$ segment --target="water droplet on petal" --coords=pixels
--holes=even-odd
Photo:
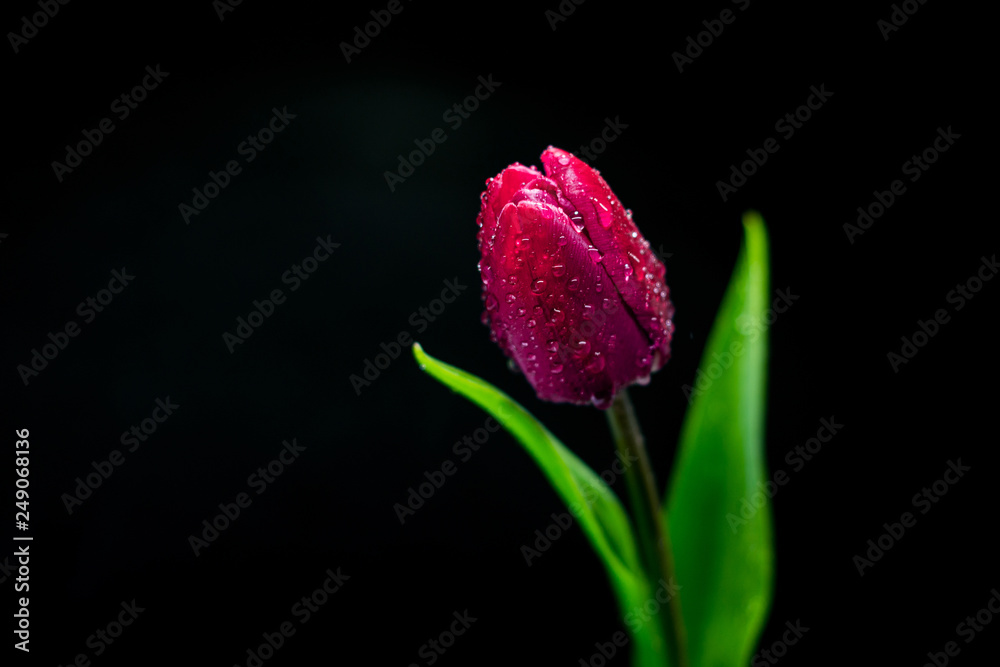
[[[552,314],[550,319],[551,323],[556,324],[561,323],[565,318],[565,311],[558,309],[553,309]]]
[[[546,280],[539,278],[534,281],[531,286],[531,291],[536,294],[540,294],[544,291],[546,284]]]
[[[546,342],[546,350],[551,353],[555,353],[558,349],[558,345],[557,340],[551,339]]]
[[[603,356],[599,352],[595,352],[588,364],[584,367],[587,371],[593,374],[599,373],[604,369],[605,363]]]
[[[531,328],[535,327],[537,323],[535,319],[531,318],[532,319],[528,319],[526,323],[529,328]]]
[[[563,370],[563,365],[560,363],[553,363],[550,368],[550,372],[553,374],[560,374]]]
[[[552,273],[554,277],[559,277],[565,274],[566,269],[565,265],[561,264],[556,264],[552,266]]]
[[[496,298],[493,294],[487,294],[485,300],[485,304],[487,311],[495,310],[498,306],[498,302]]]
[[[526,309],[522,307],[517,309],[517,316],[519,317],[523,317],[526,313]]]
[[[516,300],[516,296],[512,293],[508,293],[505,298],[507,304],[511,304]]]
[[[590,259],[596,263],[601,262],[602,258],[600,251],[594,247],[590,247],[587,252]]]
[[[560,235],[557,241],[557,245],[560,246],[565,246],[568,242],[568,241],[565,236],[566,235]]]
[[[603,202],[598,199],[594,198],[593,201],[596,207],[600,223],[606,229],[611,226],[613,219],[612,213]]]
[[[579,288],[580,282],[579,278],[574,277],[568,282],[567,287],[570,291],[575,291]]]

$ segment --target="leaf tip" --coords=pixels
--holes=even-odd
[[[421,370],[426,372],[426,366],[427,356],[419,342],[415,341],[412,346],[414,358],[415,358]]]

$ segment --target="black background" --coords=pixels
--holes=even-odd
[[[15,427],[31,430],[31,654],[11,663],[68,664],[81,652],[100,664],[239,664],[333,568],[351,579],[268,663],[426,664],[418,649],[466,608],[478,620],[438,664],[577,664],[621,627],[602,568],[578,529],[571,529],[528,568],[519,551],[561,506],[527,456],[506,433],[496,434],[403,526],[392,509],[486,420],[482,412],[420,372],[407,351],[358,395],[348,379],[402,331],[412,333],[430,353],[493,382],[522,402],[598,471],[610,465],[612,446],[599,410],[538,402],[524,378],[511,373],[481,322],[474,223],[484,180],[513,161],[534,164],[549,143],[575,152],[616,118],[628,127],[593,160],[656,249],[669,253],[667,278],[677,310],[674,358],[649,386],[632,391],[662,485],[667,478],[691,380],[741,241],[740,215],[751,207],[763,212],[772,240],[772,286],[800,297],[772,326],[767,461],[792,477],[774,499],[777,551],[776,596],[761,648],[780,639],[786,620],[811,628],[782,661],[788,664],[920,664],[951,639],[963,646],[957,664],[984,664],[1000,643],[996,622],[966,646],[954,629],[998,588],[992,471],[979,446],[993,440],[996,285],[990,282],[958,312],[945,296],[997,251],[991,200],[992,129],[976,111],[991,109],[994,76],[980,69],[986,17],[940,3],[926,3],[885,41],[876,23],[893,12],[889,2],[849,10],[832,4],[714,3],[652,9],[637,3],[588,0],[553,29],[545,13],[559,3],[443,6],[409,2],[348,64],[340,47],[385,4],[243,2],[221,20],[209,1],[187,5],[71,2],[15,53],[7,44],[6,205],[0,250],[3,327],[3,445],[12,469]],[[221,338],[327,235],[341,247],[232,355]],[[198,557],[187,542],[292,437],[307,449]],[[851,561],[959,457],[972,469],[862,577]],[[274,107],[296,114],[289,126],[188,225],[177,210],[270,119]],[[136,279],[26,386],[16,370],[77,312],[123,266]],[[170,75],[59,183],[51,166],[157,63]],[[70,515],[62,498],[167,396],[181,407]],[[940,307],[953,317],[897,374],[886,357]],[[145,611],[104,654],[96,658],[86,639],[133,597]],[[842,227],[897,178],[907,191],[852,245]],[[781,148],[726,202],[715,185],[770,136]],[[671,57],[726,7],[737,19],[681,73]],[[440,126],[448,139],[392,192],[383,175]],[[901,164],[932,144],[940,126],[961,136],[918,181],[910,184]],[[831,416],[845,428],[798,473],[784,460]],[[774,124],[822,85],[834,94],[790,139],[777,134]],[[502,85],[455,130],[441,117],[489,74]],[[421,333],[408,319],[456,278],[467,290]],[[37,5],[18,0],[3,11],[3,32],[16,30]],[[8,610],[16,597],[10,575],[0,585]],[[4,495],[11,527],[13,484]]]

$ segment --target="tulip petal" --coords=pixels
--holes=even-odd
[[[604,268],[635,318],[648,336],[651,355],[652,370],[658,370],[669,358],[673,327],[673,307],[669,299],[669,291],[664,281],[665,268],[652,252],[648,241],[643,238],[629,214],[597,171],[568,152],[550,146],[541,157],[547,176],[559,185],[560,190],[582,218],[586,233],[600,254]]]

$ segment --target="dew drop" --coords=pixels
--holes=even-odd
[[[596,263],[602,262],[602,257],[600,251],[594,247],[590,247],[587,252],[590,259]]]
[[[553,309],[552,314],[550,320],[551,323],[556,324],[561,323],[565,318],[565,311],[558,309]]]
[[[511,304],[516,300],[516,296],[512,293],[508,293],[505,298],[505,300],[507,304]]]
[[[579,288],[580,282],[579,278],[574,277],[568,282],[567,287],[570,291],[575,291]]]
[[[567,245],[568,241],[565,236],[566,235],[560,235],[557,241],[557,245],[561,247]]]
[[[552,272],[553,276],[558,277],[562,277],[565,273],[566,269],[565,265],[561,264],[556,264],[552,266]]]
[[[526,309],[522,307],[517,309],[517,316],[519,317],[523,317],[526,313]]]
[[[593,316],[594,308],[592,304],[586,303],[583,306],[583,311],[582,315],[583,319],[591,320]]]
[[[611,226],[613,219],[612,213],[610,211],[604,203],[598,199],[594,198],[593,201],[596,206],[599,220],[602,226],[606,229]]]
[[[651,359],[649,355],[644,352],[640,352],[636,359],[636,365],[641,368],[645,368],[651,365]]]
[[[584,357],[590,351],[591,347],[590,343],[586,339],[579,337],[571,341],[572,350],[574,355],[580,358]]]
[[[536,326],[536,320],[533,318],[529,318],[526,323],[529,328],[532,328]]]
[[[563,365],[560,363],[553,363],[550,368],[550,372],[553,374],[560,374],[563,370]]]
[[[595,352],[588,364],[584,367],[587,371],[593,374],[600,373],[604,368],[606,362],[599,352]]]
[[[546,280],[539,278],[534,281],[531,286],[531,291],[536,294],[540,294],[544,291],[546,284]]]
[[[498,307],[498,302],[496,298],[493,294],[487,294],[485,301],[485,305],[488,312],[494,310]]]

